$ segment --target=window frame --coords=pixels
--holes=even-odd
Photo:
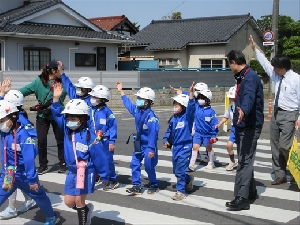
[[[51,58],[51,49],[46,47],[23,47],[23,55],[24,71],[38,71],[43,69],[46,64],[50,62]],[[37,70],[31,70],[30,67],[31,67],[30,60],[30,52],[32,51],[38,51],[39,63],[39,69]],[[49,60],[48,58],[47,62],[44,62],[44,65],[41,61],[41,51],[49,52],[48,53]],[[28,55],[27,62],[25,60],[25,53],[26,51]],[[26,68],[27,65],[27,70]]]
[[[92,53],[75,53],[75,66],[86,67],[96,67],[96,54]],[[83,57],[82,59],[78,59],[78,57],[81,57],[79,56]],[[84,60],[80,62],[79,60]],[[87,64],[89,62],[92,64]],[[87,57],[91,57],[90,59]]]

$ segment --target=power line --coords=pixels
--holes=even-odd
[[[168,18],[168,14],[169,16],[170,14],[171,13],[185,3],[187,0],[184,0],[183,2],[178,5],[168,13],[164,16],[161,18]]]

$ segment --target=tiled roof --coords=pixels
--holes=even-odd
[[[35,24],[25,23],[20,25],[16,25],[10,24],[5,26],[1,32],[20,33],[32,34],[39,35],[52,35],[68,37],[93,38],[100,39],[129,40],[126,37],[108,32],[100,32],[92,31],[91,29],[85,28],[66,26],[55,25],[43,24]]]
[[[180,50],[190,43],[209,43],[226,42],[244,25],[254,18],[248,14],[246,15],[229,16],[219,17],[212,17],[188,19],[176,20],[165,20],[153,21],[147,26],[135,35],[132,38],[137,42],[133,45],[143,46],[147,46],[144,50]]]
[[[66,26],[51,24],[47,24],[33,23],[25,22],[21,24],[11,24],[15,21],[38,12],[42,10],[46,9],[57,4],[62,4],[81,16],[84,19],[89,20],[82,16],[74,10],[68,6],[64,4],[61,0],[31,0],[28,4],[6,12],[0,14],[0,32],[2,33],[9,32],[19,34],[54,35],[58,36],[88,38],[108,39],[113,40],[132,40],[131,37],[126,36],[112,33],[114,32],[108,32],[102,29],[99,31],[95,31],[88,27],[84,28],[82,27]]]
[[[93,18],[89,19],[90,21],[99,27],[109,31],[113,30],[113,29],[123,21],[127,19],[128,18],[124,15],[120,16],[119,16],[101,17]]]

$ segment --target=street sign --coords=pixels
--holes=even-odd
[[[263,42],[263,46],[274,46],[274,42]]]
[[[263,33],[263,38],[266,42],[270,42],[274,40],[274,33],[272,31],[268,30]]]

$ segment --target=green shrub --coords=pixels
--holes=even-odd
[[[300,60],[291,60],[291,64],[292,70],[300,75]]]
[[[268,76],[260,64],[256,59],[252,59],[251,61],[250,59],[250,67],[255,71],[256,71],[257,74],[262,76],[265,77],[263,76]]]

